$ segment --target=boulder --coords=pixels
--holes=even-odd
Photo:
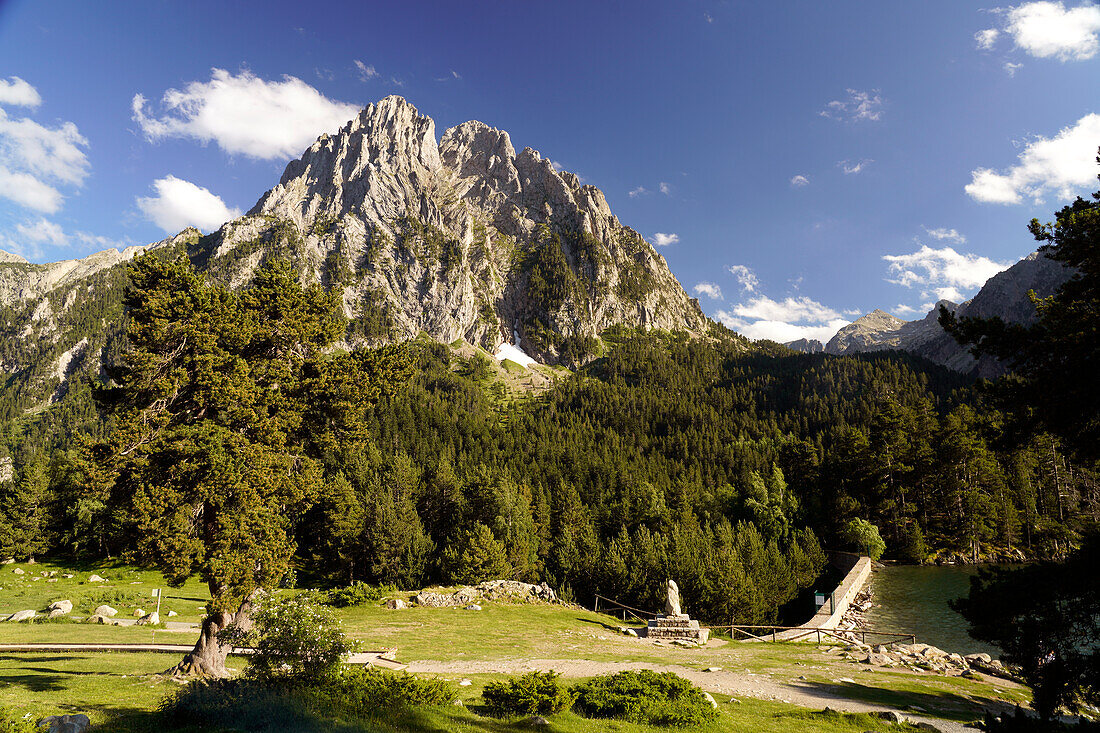
[[[984,653],[977,653],[973,654],[965,655],[964,659],[969,663],[979,662],[983,664],[990,664],[992,660],[991,655]]]
[[[56,610],[60,610],[62,614],[67,614],[72,611],[73,605],[70,600],[59,600],[50,604],[48,610],[52,611]]]
[[[173,611],[174,610],[169,610],[167,614],[168,617],[174,617],[178,615],[177,612]]]
[[[138,608],[133,611],[133,616],[139,618],[145,616],[146,612],[142,608]]]
[[[108,605],[104,604],[94,608],[93,614],[110,618],[117,615],[118,611]]]
[[[160,623],[160,620],[158,612],[154,611],[142,616],[136,621],[137,625],[156,625]]]
[[[624,633],[628,636],[633,637],[638,637],[638,633],[635,629],[629,628],[627,628]]]
[[[90,719],[85,714],[74,714],[72,715],[50,716],[42,719],[37,722],[36,727],[40,729],[48,727],[45,733],[84,733],[90,729]]]
[[[36,611],[28,609],[26,610],[22,610],[8,616],[6,620],[10,622],[21,622],[33,619],[37,616]]]
[[[96,574],[92,574],[88,579],[88,582],[93,583],[101,583],[106,582],[106,579]]]
[[[17,575],[21,575],[25,574],[25,571],[21,568],[16,567],[13,571],[13,573]]]
[[[385,603],[385,608],[393,610],[398,610],[407,608],[407,604],[404,600],[398,599],[387,599]]]
[[[895,711],[879,711],[872,714],[876,717],[889,723],[898,724],[905,722],[904,717],[899,713]]]
[[[65,612],[60,609],[54,609],[49,611],[47,616],[49,619],[53,619],[62,617],[66,615]]]
[[[540,716],[533,716],[527,719],[528,724],[534,727],[545,727],[550,725],[549,721],[545,718]]]
[[[712,708],[718,708],[718,704],[711,694],[704,691],[702,694],[704,698],[711,704]]]
[[[111,617],[100,614],[93,614],[93,615],[85,619],[85,623],[107,625],[113,625],[114,622]]]
[[[471,604],[464,606],[465,610],[476,611],[481,611],[482,607],[477,604]]]

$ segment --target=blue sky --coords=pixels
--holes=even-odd
[[[1081,2],[1024,2],[1000,7],[962,0],[756,3],[740,2],[373,3],[49,2],[0,0],[0,248],[39,262],[82,256],[105,248],[153,242],[190,221],[209,231],[224,217],[249,208],[317,134],[334,131],[357,108],[396,92],[435,119],[438,131],[472,118],[509,131],[516,147],[530,146],[604,191],[616,215],[653,241],[707,313],[756,338],[827,337],[841,324],[878,306],[905,318],[919,317],[938,297],[969,298],[987,277],[1035,249],[1025,224],[1034,216],[1044,220],[1069,197],[1097,189],[1095,153],[1100,141],[1100,8]]]

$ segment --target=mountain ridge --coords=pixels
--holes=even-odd
[[[1072,275],[1072,271],[1060,263],[1047,257],[1042,251],[1035,251],[1005,270],[992,276],[972,298],[960,304],[945,300],[939,301],[923,318],[907,321],[877,309],[842,328],[821,350],[829,354],[861,353],[897,349],[918,355],[958,372],[991,379],[1006,372],[1006,366],[989,356],[976,361],[967,348],[961,346],[939,325],[938,314],[941,306],[961,317],[989,318],[999,317],[1009,323],[1032,324],[1037,320],[1035,308],[1028,295],[1032,290],[1040,299],[1052,295]],[[789,348],[813,354],[814,343],[802,340],[785,344]]]

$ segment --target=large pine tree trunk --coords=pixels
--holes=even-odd
[[[222,645],[217,638],[218,632],[235,622],[246,631],[251,627],[251,610],[256,593],[243,602],[235,614],[223,611],[210,614],[203,622],[200,635],[192,651],[185,656],[177,665],[165,671],[165,675],[206,678],[226,678],[229,674],[226,665],[226,658],[232,649],[231,645]]]

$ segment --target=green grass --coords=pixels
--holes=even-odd
[[[132,618],[134,609],[155,610],[157,601],[151,594],[152,589],[160,588],[162,592],[161,618],[167,620],[169,611],[176,611],[178,615],[173,621],[199,622],[203,615],[202,608],[210,597],[206,585],[193,578],[179,588],[168,588],[161,573],[120,564],[87,566],[73,563],[39,562],[31,565],[21,563],[0,566],[0,614],[5,616],[20,610],[32,609],[43,613],[52,601],[65,599],[74,602],[73,615],[88,616],[98,604],[105,603],[119,610],[118,618]],[[91,583],[87,580],[93,574],[107,579],[105,583]],[[41,574],[55,572],[52,582]],[[25,570],[22,576],[13,572],[16,567]],[[70,579],[64,578],[65,573],[75,575]]]
[[[0,655],[0,678],[6,684],[0,688],[0,705],[15,715],[37,718],[45,715],[83,712],[90,717],[97,730],[161,732],[165,726],[153,712],[160,700],[175,690],[178,684],[154,676],[175,661],[170,655],[144,654]],[[387,711],[384,717],[362,721],[317,720],[317,726],[303,731],[507,731],[530,730],[527,720],[501,721],[479,715],[481,690],[488,681],[503,678],[499,675],[472,676],[473,686],[460,688],[459,697],[465,705],[409,711]],[[700,733],[713,733],[751,730],[755,733],[784,733],[793,729],[810,733],[860,733],[882,722],[865,715],[820,714],[784,704],[746,699],[734,704],[720,696],[720,719],[714,724],[691,729]],[[622,722],[585,719],[569,711],[549,717],[552,731],[567,733],[591,731],[617,731],[621,733],[654,733],[665,729]]]
[[[517,362],[506,358],[500,362],[501,367],[507,372],[511,374],[522,374],[526,372],[526,368]]]
[[[808,643],[732,643],[697,650],[658,646],[620,634],[617,619],[580,609],[540,604],[482,604],[483,610],[412,608],[391,611],[376,603],[338,610],[344,629],[367,649],[394,648],[400,662],[481,663],[487,672],[494,661],[540,660],[552,669],[554,660],[623,663],[699,671],[711,666],[776,685],[792,685],[854,700],[961,721],[973,720],[982,707],[992,702],[1026,702],[1030,696],[1026,688],[993,678],[977,680],[870,667],[845,661]],[[137,654],[20,654],[0,654],[0,706],[21,706],[41,712],[81,711],[138,720],[140,711],[150,711],[172,683],[154,682],[140,677],[168,668],[176,659],[171,655]],[[75,602],[74,614],[83,615],[102,593],[133,593],[145,600],[153,587],[166,588],[159,573],[120,565],[75,568],[44,562],[24,567],[24,577],[10,573],[16,565],[0,566],[0,614],[27,608],[44,609],[51,601],[66,598]],[[61,622],[0,624],[0,641],[11,643],[49,642],[193,644],[195,633]],[[869,730],[875,725],[809,719],[792,722],[801,709],[743,698],[740,705],[729,705],[722,697],[723,718],[714,730]],[[378,724],[377,730],[512,730],[505,724],[482,720],[470,712],[457,709],[411,714]],[[162,609],[181,608],[176,620],[198,622],[207,596],[203,585],[193,580],[180,589],[167,589]],[[555,717],[553,730],[650,730],[621,723],[597,724],[567,714]],[[74,571],[74,578],[51,583],[30,580],[30,573]],[[479,686],[501,675],[470,676],[476,684],[461,693],[476,698]],[[86,583],[92,572],[110,579],[105,585]],[[121,617],[131,617],[132,609],[114,604]],[[145,611],[155,606],[143,600]]]

